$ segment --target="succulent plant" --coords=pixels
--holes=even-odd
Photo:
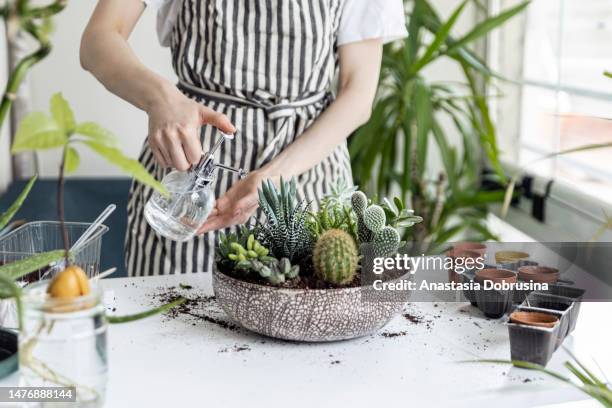
[[[323,198],[320,203],[320,209],[316,212],[311,212],[306,224],[316,240],[325,232],[332,229],[339,229],[351,234],[356,241],[358,240],[357,231],[357,218],[351,207],[351,196],[357,187],[349,187],[345,180],[341,179],[334,185],[330,186],[331,193]]]
[[[375,234],[379,232],[385,227],[386,223],[386,216],[383,208],[377,205],[371,205],[364,211],[363,216],[363,221],[366,227]]]
[[[390,226],[385,226],[382,230],[377,233],[374,238],[373,245],[374,257],[376,258],[393,256],[397,253],[400,245],[400,236],[397,230]]]
[[[217,261],[223,264],[230,269],[245,272],[250,268],[250,264],[246,261],[257,260],[266,262],[272,259],[269,255],[269,249],[262,245],[255,237],[247,227],[241,226],[237,233],[231,233],[227,234],[221,233],[219,237],[219,244],[217,250]]]
[[[395,227],[402,227],[407,228],[423,221],[422,217],[414,215],[414,210],[406,208],[404,201],[398,197],[393,198],[394,205],[386,198],[383,199],[382,207],[386,215],[388,225]]]
[[[320,236],[315,246],[313,257],[313,262],[316,276],[325,281],[332,284],[339,285],[350,283],[353,279],[357,269],[359,258],[356,244],[352,236],[346,232],[338,229],[331,229]]]
[[[282,258],[279,260],[275,258],[271,258],[267,261],[251,260],[247,261],[250,265],[250,269],[259,273],[259,275],[267,280],[272,284],[275,285],[281,284],[287,280],[296,278],[299,274],[299,265],[292,265],[288,258]]]
[[[357,230],[359,242],[364,243],[371,242],[373,238],[373,234],[371,230],[368,229],[364,222],[364,213],[368,206],[368,198],[362,191],[357,191],[352,194],[351,199],[351,203],[353,211],[357,217]]]
[[[289,183],[280,178],[280,191],[278,191],[271,180],[264,181],[259,191],[259,205],[266,219],[258,225],[258,239],[268,247],[275,258],[288,258],[290,262],[296,264],[311,252],[313,244],[313,237],[306,224],[310,205],[297,200],[297,184],[294,177]]]

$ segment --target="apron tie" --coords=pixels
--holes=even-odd
[[[275,125],[275,135],[258,155],[257,160],[257,169],[275,157],[286,144],[285,142],[291,127],[295,122],[295,117],[300,108],[304,108],[325,100],[331,97],[330,92],[323,92],[317,93],[303,99],[294,101],[285,101],[275,104],[266,101],[265,95],[257,95],[262,97],[261,100],[253,99],[248,99],[201,88],[179,79],[178,88],[187,92],[224,103],[229,104],[254,107],[264,110],[269,120],[273,121]]]

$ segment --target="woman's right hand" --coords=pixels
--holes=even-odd
[[[236,130],[228,117],[223,114],[206,107],[187,97],[175,88],[168,97],[164,98],[163,102],[154,104],[147,112],[149,119],[149,144],[156,161],[163,167],[172,167],[183,172],[200,161],[202,154],[202,144],[200,140],[200,128],[204,125],[211,125],[226,133],[232,134]]]

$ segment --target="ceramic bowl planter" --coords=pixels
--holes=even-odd
[[[392,298],[386,297],[385,301],[365,300],[371,295],[373,300],[376,295],[372,286],[352,287],[332,289],[299,289],[275,287],[242,281],[229,276],[216,269],[213,272],[213,287],[217,301],[230,318],[249,330],[270,337],[295,341],[318,342],[344,340],[367,335],[376,332],[401,312],[410,295],[409,291],[396,290],[391,293]],[[407,274],[396,280],[409,279],[413,275]]]
[[[526,361],[544,366],[547,364],[559,343],[559,315],[555,312],[545,312],[537,311],[527,308],[521,308],[516,312],[512,313],[507,323],[509,334],[512,360]],[[551,328],[549,323],[553,323]]]
[[[513,301],[513,290],[509,289],[495,290],[497,289],[484,289],[485,282],[489,281],[495,284],[500,283],[506,283],[510,284],[515,283],[517,279],[516,274],[512,271],[504,269],[484,269],[477,272],[475,276],[475,281],[481,285],[480,289],[475,291],[475,296],[478,307],[487,317],[494,318],[500,318],[512,309]]]
[[[548,312],[553,311],[560,313],[559,334],[563,339],[568,335],[575,323],[572,318],[572,310],[574,302],[571,299],[543,293],[533,292],[527,296],[527,297],[523,303],[523,306]]]

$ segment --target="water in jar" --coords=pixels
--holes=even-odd
[[[107,352],[106,333],[107,325],[104,316],[104,306],[95,292],[70,305],[64,303],[60,305],[53,301],[45,300],[46,285],[36,284],[24,298],[24,325],[19,337],[20,385],[30,387],[76,387],[76,403],[66,403],[65,406],[79,408],[103,406],[107,380]],[[27,405],[39,407],[60,407],[64,405],[53,402]]]

